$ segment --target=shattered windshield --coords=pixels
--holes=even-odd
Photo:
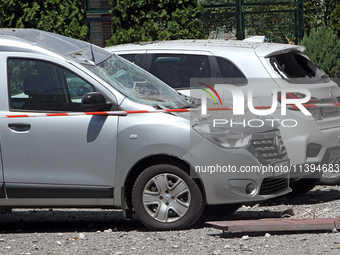
[[[85,65],[84,66],[104,80],[110,85],[129,98],[142,104],[152,105],[156,107],[177,108],[183,108],[188,107],[188,103],[177,92],[155,77],[137,66],[113,54],[112,56],[100,64],[95,66]]]

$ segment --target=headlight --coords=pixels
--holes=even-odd
[[[246,132],[234,129],[230,129],[223,127],[213,127],[213,125],[208,123],[202,123],[200,124],[194,125],[193,128],[203,136],[215,144],[222,147],[227,148],[243,148],[248,146],[251,139],[251,134],[247,133]]]

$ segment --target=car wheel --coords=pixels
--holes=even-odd
[[[192,226],[200,217],[204,208],[203,196],[200,190],[192,178],[180,168],[176,166],[167,164],[160,164],[149,167],[141,173],[135,182],[132,194],[132,199],[134,210],[140,220],[144,225],[153,230],[162,230],[183,229]]]
[[[331,172],[327,171],[326,173],[325,171],[322,177],[319,182],[319,184],[326,185],[335,185],[340,184],[340,173],[338,172]]]

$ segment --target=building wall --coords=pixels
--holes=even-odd
[[[112,34],[112,25],[111,20],[112,16],[110,13],[110,6],[108,0],[84,0],[86,8],[86,22],[89,29],[89,38],[90,42],[94,44],[102,47],[106,47],[106,41],[111,38]]]

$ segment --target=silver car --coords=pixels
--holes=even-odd
[[[0,95],[0,162],[0,207],[6,208],[29,207],[72,207],[121,208],[126,218],[131,218],[134,212],[148,228],[163,230],[187,228],[194,224],[200,216],[205,205],[223,205],[226,213],[235,211],[239,205],[276,197],[289,192],[289,160],[278,128],[266,124],[256,128],[219,128],[211,125],[212,115],[201,117],[200,112],[189,108],[189,103],[174,90],[149,73],[112,53],[90,44],[51,33],[29,29],[0,29],[0,70],[1,74]],[[262,155],[267,147],[272,150],[273,156],[269,161]]]
[[[309,91],[312,97],[309,103],[316,104],[331,104],[326,107],[307,108],[312,116],[307,116],[300,111],[289,109],[286,115],[282,116],[280,108],[272,114],[274,118],[280,120],[281,123],[287,119],[295,120],[296,127],[285,127],[281,125],[280,129],[292,163],[291,180],[290,184],[295,194],[304,193],[312,189],[323,175],[322,180],[324,184],[335,184],[340,182],[340,110],[338,106],[332,104],[340,102],[340,91],[338,85],[331,80],[324,72],[315,66],[303,52],[304,46],[269,43],[263,41],[264,37],[257,36],[240,41],[210,40],[180,40],[126,44],[109,47],[106,49],[140,66],[183,94],[192,96],[206,93],[201,90],[196,91],[190,82],[190,78],[221,78],[224,84],[230,84],[245,93],[251,88],[253,95],[253,104],[259,106],[271,106],[273,90],[289,90],[288,98],[305,98],[304,94],[298,91],[303,89]],[[216,91],[221,95],[222,100],[228,96],[229,90],[216,86]]]

